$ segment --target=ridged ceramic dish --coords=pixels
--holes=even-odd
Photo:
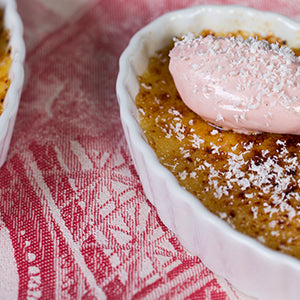
[[[136,33],[123,53],[120,59],[120,69],[117,81],[117,92],[120,108],[121,119],[130,151],[147,196],[157,209],[160,217],[164,224],[174,232],[185,247],[192,253],[200,257],[203,262],[214,272],[226,278],[237,288],[249,295],[262,299],[300,299],[300,261],[265,247],[253,239],[241,234],[230,227],[223,221],[212,214],[193,196],[180,187],[173,175],[160,164],[154,152],[147,143],[138,122],[138,113],[135,103],[135,97],[139,88],[137,77],[146,69],[149,57],[153,55],[155,51],[166,46],[173,37],[189,32],[200,32],[204,29],[211,29],[218,32],[230,32],[238,29],[263,35],[271,31],[277,36],[286,40],[291,47],[300,47],[300,24],[278,14],[260,11],[240,6],[220,6],[204,5],[169,13],[159,18]]]
[[[9,44],[11,48],[11,52],[12,62],[9,75],[11,82],[4,101],[4,110],[0,117],[0,167],[2,166],[6,159],[12,135],[19,104],[24,78],[24,70],[23,66],[25,55],[25,47],[23,39],[23,26],[20,18],[17,12],[16,4],[14,0],[0,0],[0,8],[4,10],[4,21],[5,27],[10,31],[10,39]]]

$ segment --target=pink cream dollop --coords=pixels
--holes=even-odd
[[[246,134],[264,132],[300,135],[300,62],[289,47],[280,47],[276,44],[270,44],[266,41],[258,41],[251,37],[245,40],[238,38],[229,38],[209,36],[196,38],[193,34],[188,34],[181,40],[176,40],[174,47],[170,52],[170,63],[169,68],[174,80],[176,87],[185,103],[188,107],[207,121],[223,128]]]

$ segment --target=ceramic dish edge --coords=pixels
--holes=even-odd
[[[191,31],[198,32],[205,28],[223,32],[238,29],[261,33],[266,34],[271,30],[274,34],[287,40],[290,45],[296,47],[300,47],[300,24],[279,14],[261,11],[246,7],[237,6],[202,5],[168,13],[158,18],[135,34],[120,58],[120,68],[117,80],[117,93],[120,109],[121,119],[128,145],[136,168],[141,180],[146,195],[156,208],[161,219],[167,227],[173,231],[184,246],[193,254],[199,256],[206,266],[216,273],[229,280],[235,287],[251,296],[261,299],[298,299],[300,291],[300,261],[265,247],[253,239],[234,230],[223,221],[211,213],[194,197],[180,186],[172,174],[160,164],[154,152],[148,144],[138,123],[138,114],[134,100],[138,90],[137,76],[144,71],[148,63],[148,59],[157,50],[162,48],[169,42],[171,37]]]

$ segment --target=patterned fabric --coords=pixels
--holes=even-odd
[[[193,256],[182,247],[172,232],[168,230],[160,220],[155,209],[146,198],[129,153],[121,126],[115,90],[115,85],[118,69],[118,59],[133,33],[158,16],[168,11],[210,1],[180,0],[112,0],[18,0],[18,8],[24,23],[25,31],[24,35],[27,49],[25,84],[7,161],[0,171],[0,299],[195,299],[225,300],[230,299],[251,299],[236,290],[225,280],[217,276],[205,267],[199,258]],[[213,1],[222,4],[236,3],[279,12],[299,19],[300,7],[297,0],[283,1],[242,0],[238,1]]]

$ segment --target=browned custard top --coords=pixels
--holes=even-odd
[[[183,188],[195,195],[209,210],[224,220],[235,229],[256,239],[270,248],[281,251],[290,255],[300,258],[300,136],[271,134],[265,133],[254,135],[246,135],[224,130],[215,127],[207,123],[185,106],[178,93],[168,69],[169,60],[168,53],[172,44],[158,52],[151,58],[147,69],[139,79],[140,83],[140,89],[135,101],[140,113],[140,124],[150,145],[156,153],[161,163],[173,173]],[[270,34],[263,38],[271,42],[277,42],[281,45],[286,43]],[[239,36],[248,37],[247,33],[241,32],[230,33]],[[201,35],[216,34],[208,30],[204,30]],[[296,55],[300,55],[300,49],[293,49]]]
[[[5,96],[10,84],[9,73],[12,61],[10,54],[11,50],[9,46],[9,31],[5,28],[4,23],[4,14],[3,10],[0,10],[0,115],[3,111],[4,107],[4,100]]]

